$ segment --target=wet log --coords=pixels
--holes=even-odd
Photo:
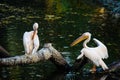
[[[105,71],[101,68],[97,68],[97,73],[111,73],[118,72],[119,71],[120,73],[120,60],[116,61],[115,61],[108,65],[108,67],[109,69]]]
[[[107,66],[109,66],[109,72],[111,72],[120,71],[120,60],[116,61],[111,64]]]
[[[57,51],[51,44],[52,43],[46,43],[43,47],[42,49],[41,49],[37,52],[35,54],[25,55],[16,56],[7,58],[0,58],[0,66],[7,65],[11,66],[14,65],[25,64],[36,63],[37,62],[49,60],[53,62],[58,68],[62,69],[66,69],[69,65],[68,64],[60,53],[60,52]]]
[[[82,69],[84,65],[88,63],[88,60],[85,56],[81,58],[82,59],[77,60],[76,59],[73,65],[72,70],[73,71],[77,72],[75,71],[81,71],[81,69]]]
[[[0,58],[3,58],[10,57],[9,52],[0,45]]]

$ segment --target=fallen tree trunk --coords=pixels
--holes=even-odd
[[[44,45],[44,47],[35,54],[26,55],[22,55],[13,57],[3,58],[0,59],[0,64],[1,66],[6,65],[11,65],[26,64],[34,63],[38,62],[48,60],[52,61],[58,68],[65,69],[70,66],[68,64],[60,53],[61,52],[59,52],[54,48],[52,47],[51,43],[48,43]]]

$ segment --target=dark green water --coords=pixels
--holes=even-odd
[[[39,50],[43,45],[44,43],[51,42],[56,49],[61,52],[70,65],[72,65],[77,56],[81,53],[78,52],[82,49],[82,43],[73,47],[70,47],[70,43],[75,39],[81,35],[83,33],[88,31],[92,34],[92,38],[94,37],[98,39],[104,43],[107,46],[109,54],[109,59],[105,60],[106,64],[108,64],[112,63],[112,62],[120,59],[120,52],[119,48],[120,36],[120,32],[119,23],[115,23],[110,19],[105,18],[105,19],[100,17],[100,15],[104,15],[99,13],[99,7],[96,5],[92,3],[84,1],[60,0],[52,0],[46,1],[48,0],[38,1],[39,0],[33,1],[28,1],[24,2],[12,1],[10,2],[9,0],[5,2],[1,0],[0,7],[0,45],[2,45],[12,56],[24,54],[24,50],[22,40],[23,34],[25,31],[29,31],[32,30],[32,26],[34,22],[38,22],[39,24],[39,29],[38,33],[40,41],[40,46]],[[100,80],[111,79],[106,75],[85,75],[69,73],[62,73],[56,72],[56,67],[51,62],[47,61],[45,62],[41,62],[33,64],[17,66],[7,67],[1,67],[0,70],[0,80]],[[91,40],[90,44],[87,45],[91,46],[95,46],[94,42]],[[91,65],[87,65],[84,69],[90,69]],[[52,18],[48,17],[52,15],[53,16]]]

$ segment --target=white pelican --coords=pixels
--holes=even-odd
[[[23,43],[25,51],[25,55],[26,53],[27,55],[36,53],[37,49],[38,51],[39,45],[39,38],[37,34],[38,33],[37,28],[38,30],[38,23],[34,23],[33,26],[33,31],[27,32],[24,33],[23,38]]]
[[[87,44],[90,40],[91,38],[91,34],[88,32],[84,32],[86,33],[82,34],[82,36],[81,36],[74,41],[71,45],[72,46],[73,46],[85,39],[86,39],[83,44],[83,48],[84,47],[81,51],[81,54],[76,58],[78,59],[82,58],[84,56],[91,60],[92,61],[94,65],[92,69],[93,72],[97,71],[96,70],[96,66],[101,66],[103,70],[109,69],[108,68],[107,66],[102,59],[107,59],[108,57],[108,52],[107,48],[103,43],[96,39],[95,38],[93,39],[94,41],[97,45],[97,47],[92,48],[94,47],[88,47]]]

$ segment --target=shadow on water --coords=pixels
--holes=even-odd
[[[48,42],[52,42],[54,47],[59,51],[61,51],[61,52],[64,57],[68,62],[71,66],[74,62],[74,61],[78,55],[80,50],[82,47],[82,43],[73,47],[69,46],[71,42],[83,33],[87,31],[91,32],[93,35],[95,37],[101,41],[108,47],[109,55],[110,55],[109,59],[105,60],[107,64],[119,59],[120,55],[119,54],[120,50],[119,49],[119,45],[120,40],[117,40],[120,38],[119,23],[115,23],[111,20],[114,20],[108,16],[104,18],[100,16],[104,14],[99,13],[100,7],[96,5],[94,5],[91,1],[67,0],[37,0],[33,1],[25,0],[25,2],[21,0],[22,1],[12,0],[1,0],[0,3],[0,34],[0,45],[1,45],[10,52],[12,56],[24,54],[24,50],[22,40],[23,34],[25,31],[29,31],[32,30],[32,26],[34,22],[38,22],[39,24],[39,29],[38,33],[40,40],[40,48],[42,47],[44,43]],[[37,79],[44,80],[50,80],[48,79],[55,80],[107,80],[118,79],[120,77],[109,74],[107,75],[98,74],[100,75],[86,75],[78,73],[71,73],[73,72],[65,73],[61,73],[57,71],[56,70],[55,66],[49,62],[41,62],[43,63],[39,63],[27,65],[8,67],[4,67],[0,68],[0,80],[4,79],[25,80],[39,80]],[[87,45],[91,46],[95,46],[92,41]],[[86,68],[90,69],[91,65],[85,65],[85,70]]]

